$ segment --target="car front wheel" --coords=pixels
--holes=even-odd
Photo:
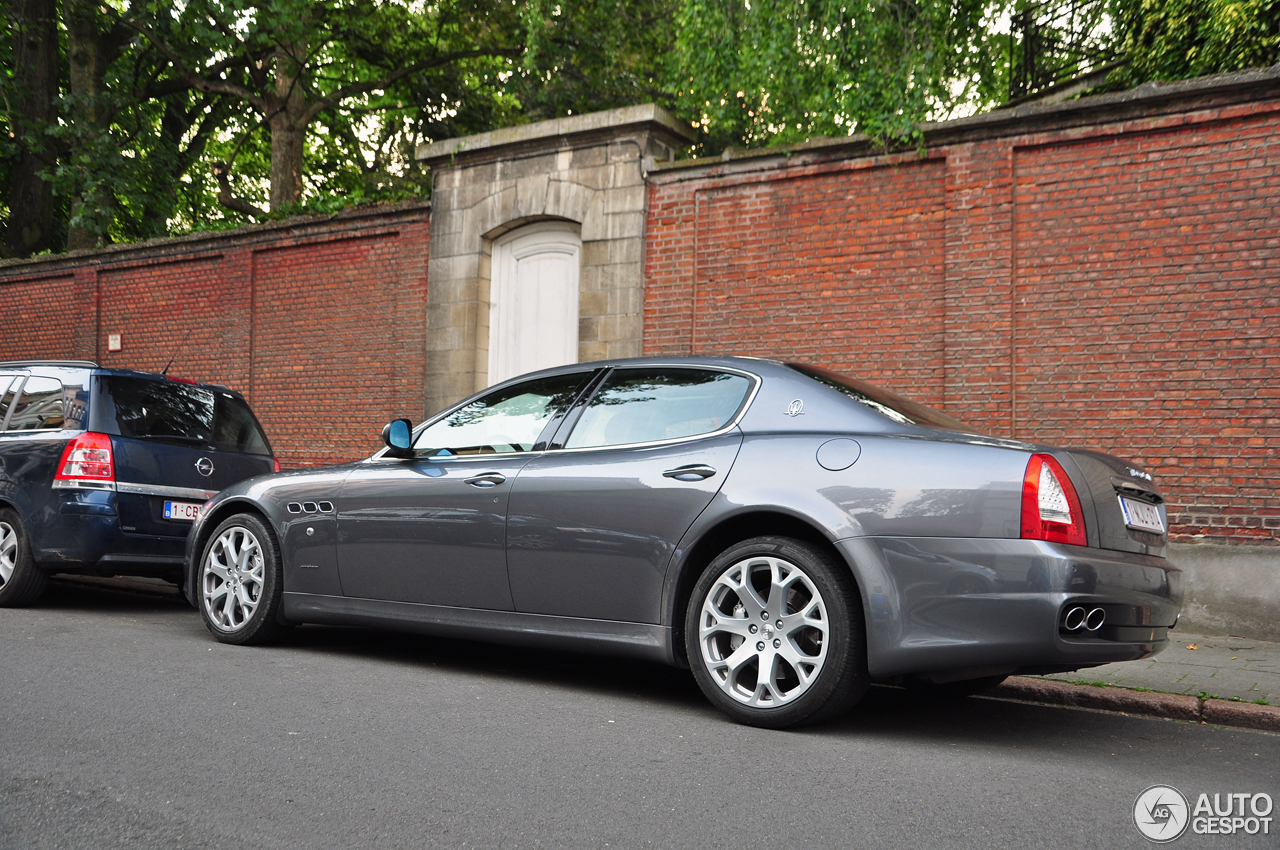
[[[43,594],[48,582],[48,575],[37,567],[33,558],[29,542],[18,514],[10,508],[0,509],[0,607],[19,607],[33,603]]]
[[[864,626],[860,598],[849,570],[826,551],[804,541],[779,537],[759,537],[740,543],[721,554],[705,570],[693,591],[685,622],[685,646],[695,678],[708,699],[737,722],[775,729],[818,722],[848,710],[868,687]]]
[[[202,554],[199,578],[200,609],[207,626],[220,642],[240,645],[261,644],[275,640],[286,628],[278,619],[283,589],[279,552],[273,533],[258,516],[246,513],[233,516],[222,522],[209,537]]]

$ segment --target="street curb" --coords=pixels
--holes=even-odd
[[[1132,690],[1120,687],[1085,685],[1026,677],[1011,677],[1002,684],[982,695],[990,697],[1028,702],[1111,711],[1129,714],[1252,729],[1280,733],[1280,707],[1185,695]]]

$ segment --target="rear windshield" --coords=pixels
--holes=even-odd
[[[902,397],[892,392],[829,370],[805,364],[787,363],[787,366],[836,390],[898,423],[909,425],[919,425],[974,434],[978,432],[970,426],[941,412]]]
[[[102,430],[125,437],[191,445],[210,446],[222,451],[269,456],[272,452],[262,428],[244,401],[231,393],[172,381],[118,376],[99,377],[99,391],[93,416]]]

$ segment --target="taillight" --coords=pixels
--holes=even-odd
[[[273,457],[273,472],[277,473],[281,471],[281,466],[278,458]]]
[[[106,434],[87,432],[72,439],[65,447],[54,478],[55,486],[71,487],[86,486],[93,488],[97,485],[113,485],[115,478],[110,437]]]
[[[1087,545],[1081,505],[1069,478],[1057,460],[1047,454],[1034,454],[1028,463],[1024,479],[1021,518],[1021,537],[1082,546]]]

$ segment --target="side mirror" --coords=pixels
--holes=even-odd
[[[401,418],[388,423],[382,430],[382,439],[388,447],[388,455],[401,458],[413,456],[412,442],[412,426],[409,420]]]

